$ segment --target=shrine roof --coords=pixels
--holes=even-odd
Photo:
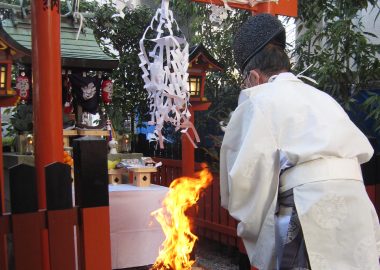
[[[207,64],[208,64],[208,66],[207,70],[212,71],[223,71],[224,67],[224,66],[215,59],[208,51],[201,42],[200,44],[193,46],[189,48],[189,63],[192,64],[196,64],[200,59],[202,63]]]
[[[72,19],[63,17],[61,20],[61,55],[62,67],[67,68],[73,68],[91,70],[110,70],[117,67],[118,63],[118,60],[106,55],[99,46],[96,41],[92,30],[86,27],[84,29],[80,34],[77,41],[76,38],[78,31],[78,24],[74,24]],[[13,18],[13,20],[9,19],[2,20],[0,28],[0,37],[12,47],[25,55],[21,60],[22,63],[29,64],[31,63],[31,33],[32,29],[30,19],[25,19]]]

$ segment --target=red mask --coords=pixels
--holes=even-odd
[[[107,104],[111,103],[112,99],[113,89],[113,84],[111,80],[104,80],[102,83],[101,87],[102,91],[102,99],[105,104]]]

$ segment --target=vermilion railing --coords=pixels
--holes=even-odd
[[[35,167],[24,164],[13,165],[9,170],[9,186],[10,208],[10,213],[0,213],[0,270],[22,270],[26,269],[37,270],[111,270],[111,256],[109,210],[107,164],[107,146],[105,140],[93,140],[79,139],[74,145],[75,175],[75,192],[72,191],[71,169],[68,165],[57,162],[45,166],[46,209],[41,209],[38,204],[37,180],[35,176]],[[44,247],[43,243],[45,232],[48,241]],[[46,254],[49,259],[47,265],[44,260]],[[5,189],[5,186],[0,185],[0,191]],[[75,204],[73,204],[73,194],[75,194]]]

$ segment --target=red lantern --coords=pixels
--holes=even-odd
[[[20,76],[16,78],[16,91],[21,101],[26,101],[29,99],[30,93],[30,85],[29,78],[24,75],[25,76],[21,75]]]
[[[73,100],[72,89],[70,81],[68,76],[64,76],[63,78],[62,76],[62,88],[64,96],[63,95],[64,109],[64,113],[69,114],[73,113]]]
[[[71,92],[70,92],[67,94],[67,98],[64,104],[64,113],[68,114],[73,113],[73,107],[72,103],[73,99]]]
[[[101,87],[102,91],[102,99],[105,104],[107,104],[111,103],[112,99],[113,89],[113,85],[112,81],[107,79],[108,80],[103,80]]]

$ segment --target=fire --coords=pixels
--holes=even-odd
[[[191,232],[190,219],[185,215],[186,210],[195,204],[198,200],[200,196],[200,192],[208,186],[212,180],[212,175],[207,169],[203,169],[198,175],[197,178],[183,177],[176,179],[171,183],[169,191],[163,202],[163,207],[151,213],[157,220],[160,223],[166,237],[165,241],[162,243],[158,257],[151,270],[190,270],[195,261],[190,259],[190,254],[198,237]]]

